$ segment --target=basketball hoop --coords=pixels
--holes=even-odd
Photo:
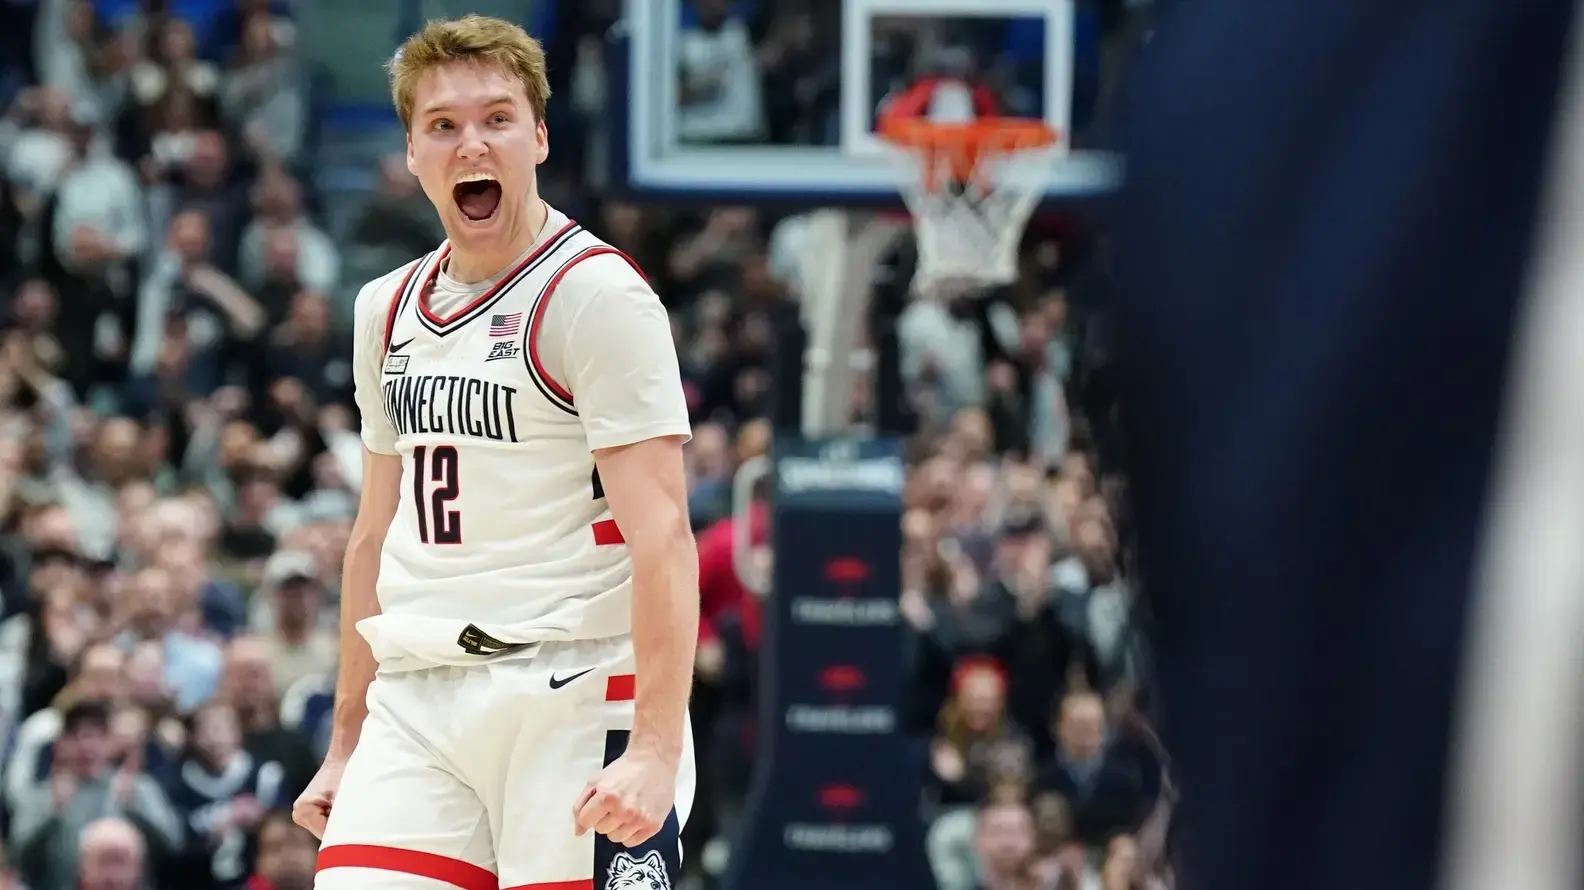
[[[1049,170],[1057,156],[1057,132],[1041,120],[988,116],[961,122],[940,122],[921,117],[886,115],[879,124],[878,135],[896,148],[905,177],[899,189],[914,219],[920,263],[912,285],[920,294],[933,295],[1012,282],[1017,275],[1017,251],[1023,230],[1045,188]]]

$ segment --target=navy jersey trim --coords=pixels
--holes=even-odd
[[[675,887],[681,876],[681,820],[674,805],[667,814],[660,830],[643,843],[629,847],[612,842],[602,834],[595,833],[592,854],[592,890],[617,890],[624,887]],[[607,730],[605,738],[604,764],[609,767],[627,750],[631,733],[626,730]]]

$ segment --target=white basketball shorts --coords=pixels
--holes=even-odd
[[[675,806],[660,833],[643,845],[628,849],[592,832],[576,837],[573,807],[591,777],[624,751],[632,724],[634,680],[630,638],[542,644],[531,656],[465,667],[440,667],[377,675],[368,692],[369,714],[332,806],[318,862],[315,890],[616,890],[627,886],[665,890],[675,885],[680,865],[679,834],[692,803],[696,780],[690,727],[684,742]]]

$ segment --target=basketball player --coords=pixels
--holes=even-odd
[[[1164,726],[1180,788],[1181,886],[1211,890],[1575,890],[1584,884],[1584,809],[1580,729],[1584,726],[1584,449],[1584,264],[1584,19],[1575,0],[1227,0],[1171,3],[1136,61],[1127,93],[1127,180],[1120,209],[1118,329],[1142,562],[1153,610]]]
[[[362,498],[343,573],[341,654],[332,740],[326,762],[294,808],[295,820],[323,838],[317,888],[544,888],[667,887],[676,875],[679,833],[694,787],[686,709],[698,616],[696,554],[686,512],[681,449],[690,431],[667,314],[631,261],[540,200],[535,167],[547,157],[545,60],[540,46],[514,24],[471,16],[431,23],[404,44],[390,66],[394,100],[407,134],[407,162],[444,222],[448,238],[437,250],[365,286],[356,300],[355,382],[365,448]]]

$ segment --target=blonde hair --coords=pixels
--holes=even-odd
[[[543,47],[520,26],[501,19],[473,14],[459,19],[430,21],[401,46],[388,64],[393,102],[404,128],[410,128],[417,83],[428,70],[453,62],[468,62],[497,68],[520,80],[537,121],[543,122],[550,93]]]

